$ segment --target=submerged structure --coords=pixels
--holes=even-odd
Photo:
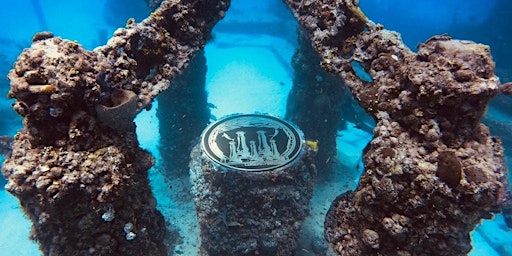
[[[309,212],[309,202],[312,196],[314,179],[316,175],[316,169],[312,159],[312,151],[306,145],[301,131],[284,121],[271,116],[250,114],[252,115],[233,115],[217,121],[206,128],[202,136],[200,145],[196,146],[191,153],[190,175],[198,219],[201,229],[201,248],[200,255],[274,255],[278,256],[293,255],[299,237],[302,224]]]
[[[343,78],[358,102],[377,122],[373,139],[364,151],[365,170],[355,191],[340,195],[332,205],[325,222],[325,236],[339,255],[466,255],[471,249],[469,233],[482,218],[489,217],[505,203],[507,195],[507,171],[503,157],[503,149],[499,139],[491,136],[487,127],[480,123],[489,100],[498,93],[509,90],[494,74],[494,64],[487,46],[467,41],[455,40],[445,36],[434,37],[419,46],[418,52],[414,53],[405,46],[397,34],[371,22],[361,11],[355,1],[300,1],[286,0],[322,57],[322,66]]]
[[[140,110],[151,107],[151,102],[188,63],[191,57],[204,46],[212,27],[224,14],[229,5],[229,1],[167,1],[139,25],[130,20],[126,28],[117,30],[107,44],[92,51],[86,51],[77,43],[55,37],[47,31],[34,36],[32,46],[21,54],[9,75],[11,86],[9,97],[17,99],[13,109],[24,118],[24,128],[16,136],[12,144],[12,151],[2,167],[2,173],[8,179],[7,190],[19,198],[24,211],[33,223],[32,238],[39,242],[40,248],[44,255],[168,255],[165,241],[166,225],[162,216],[156,209],[156,203],[147,180],[147,171],[153,164],[153,157],[139,147],[135,133],[134,117]]]
[[[322,67],[343,79],[357,101],[377,121],[373,139],[365,150],[364,159],[365,169],[356,190],[339,196],[330,209],[325,222],[325,237],[338,255],[464,255],[471,249],[469,233],[480,221],[499,209],[507,199],[506,169],[500,140],[492,136],[480,120],[490,99],[500,92],[511,92],[512,84],[502,85],[494,74],[494,66],[488,46],[441,36],[434,37],[420,45],[416,54],[406,47],[397,34],[371,22],[353,0],[285,0],[301,24],[308,40],[300,40],[302,44],[311,43],[321,57]],[[8,180],[7,190],[18,197],[25,212],[33,223],[32,235],[45,255],[167,255],[164,220],[158,211],[147,178],[147,171],[153,164],[153,158],[138,146],[133,119],[140,110],[151,107],[151,103],[188,64],[204,45],[213,26],[225,13],[230,4],[228,0],[173,1],[169,0],[140,24],[130,21],[125,29],[119,29],[105,46],[87,52],[77,43],[55,37],[50,33],[39,33],[34,37],[32,46],[21,54],[9,76],[11,83],[9,97],[17,99],[13,109],[24,118],[24,128],[13,138],[12,151],[1,169]],[[213,169],[196,148],[192,153],[192,163],[198,166],[194,175],[196,187],[205,186],[208,190],[195,189],[198,195],[204,191],[221,210],[210,216],[204,215],[205,227],[216,221],[206,233],[213,234],[205,244],[206,250],[223,252],[241,237],[228,237],[222,245],[215,243],[215,236],[250,224],[236,219],[243,210],[235,204],[228,205],[217,200],[223,196],[239,200],[259,194],[274,196],[269,201],[284,205],[284,216],[303,218],[308,209],[301,208],[311,195],[310,159],[294,167],[292,174],[282,173],[274,177],[264,177],[262,183],[271,184],[280,181],[287,185],[270,191],[250,190],[246,194],[236,193],[239,182],[250,187],[250,181],[234,172],[227,173],[209,172]],[[289,241],[292,246],[296,238],[273,234],[248,241],[245,248],[258,247],[263,253],[287,255],[294,249],[282,245]],[[214,182],[227,174],[233,183],[223,185],[226,190],[204,179]],[[271,233],[270,221],[263,221],[252,226]],[[280,223],[286,229],[296,232],[295,223]],[[290,208],[299,208],[299,217],[291,214]],[[185,82],[178,82],[173,90],[179,91]],[[246,228],[242,235],[253,236]],[[252,152],[249,144],[242,152]],[[298,183],[302,190],[289,187]],[[199,205],[207,211],[212,205]],[[320,108],[330,100],[318,102]],[[170,117],[179,123],[180,118]]]

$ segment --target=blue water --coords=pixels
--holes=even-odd
[[[474,33],[472,39],[478,41],[478,26],[486,23],[490,16],[495,14],[495,9],[499,0],[491,0],[487,1],[481,0],[460,1],[450,0],[402,1],[370,0],[360,1],[361,7],[368,17],[375,22],[384,24],[389,29],[399,31],[402,35],[404,41],[409,47],[413,48],[420,42],[424,41],[433,35],[443,33],[448,33],[456,37],[460,35],[458,29],[465,26],[472,27]],[[482,34],[487,31],[481,31]]]
[[[250,1],[246,0],[233,0],[231,9],[214,30],[214,38],[205,48],[208,70],[206,77],[206,87],[209,102],[215,106],[212,110],[212,119],[236,112],[263,112],[283,117],[286,109],[286,98],[293,82],[294,73],[290,61],[297,45],[295,20],[279,0]],[[417,44],[433,35],[447,33],[455,38],[472,40],[490,45],[497,66],[496,72],[503,83],[512,81],[512,32],[509,26],[512,22],[512,4],[510,0],[427,0],[421,1],[399,0],[360,0],[361,8],[373,22],[385,24],[386,28],[400,32],[405,43],[414,50]],[[9,89],[9,82],[6,77],[17,57],[25,47],[29,47],[32,35],[41,30],[51,31],[57,36],[77,41],[87,49],[91,50],[98,46],[105,44],[116,28],[124,26],[128,18],[133,17],[137,21],[144,19],[150,12],[143,0],[99,0],[77,1],[41,0],[3,0],[0,15],[0,94],[6,95]],[[0,190],[0,223],[3,227],[0,232],[0,255],[38,255],[37,245],[27,240],[30,224],[23,216],[17,201],[3,190]],[[512,233],[505,225],[500,214],[494,220],[486,221],[472,235],[474,249],[470,255],[512,255]],[[338,185],[353,188],[356,183],[361,152],[371,135],[352,124],[340,131],[338,142],[338,158],[344,161],[347,171]],[[492,102],[485,120],[494,135],[502,136],[510,169],[512,161],[512,107],[512,98],[502,96]],[[144,112],[138,116],[138,133],[142,146],[150,150],[158,157],[158,121],[152,112]],[[170,216],[177,213],[167,209],[181,206],[164,196],[169,191],[166,179],[153,169],[151,179],[160,209],[169,219],[178,221],[181,216]],[[11,109],[12,100],[0,98],[0,136],[13,136],[22,126],[22,121]],[[254,94],[248,95],[244,92],[257,86]],[[179,247],[181,251],[188,251],[185,244]],[[321,204],[321,200],[313,199],[312,204]],[[335,190],[324,193],[337,193]],[[2,177],[0,184],[5,184]]]

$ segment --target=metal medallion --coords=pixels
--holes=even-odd
[[[287,122],[273,116],[257,114],[242,114],[227,117],[210,124],[203,133],[201,139],[201,143],[202,149],[210,159],[217,163],[229,168],[245,171],[255,172],[272,170],[283,166],[294,160],[300,153],[303,147],[304,141],[302,132],[294,126]]]

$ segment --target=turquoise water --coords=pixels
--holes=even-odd
[[[295,74],[291,62],[297,43],[296,22],[281,1],[275,0],[256,1],[234,0],[225,18],[214,29],[213,38],[205,48],[207,71],[205,81],[208,102],[211,106],[211,121],[231,113],[267,113],[281,117],[285,117],[287,96],[292,87]],[[433,35],[447,33],[455,38],[472,40],[490,45],[497,65],[496,72],[503,83],[512,81],[512,34],[509,27],[512,22],[512,4],[507,0],[444,1],[440,0],[418,1],[360,0],[361,7],[370,19],[383,24],[389,29],[399,31],[406,44],[412,49]],[[98,0],[66,2],[54,0],[10,1],[4,0],[0,9],[1,28],[0,39],[0,94],[6,95],[9,89],[9,82],[6,77],[16,58],[24,48],[29,47],[32,35],[40,30],[48,30],[61,37],[77,41],[87,49],[91,50],[98,46],[105,44],[116,28],[124,26],[128,18],[133,17],[138,21],[144,19],[150,12],[143,0]],[[163,166],[159,128],[160,124],[156,113],[159,107],[158,99],[151,111],[143,111],[136,119],[138,137],[142,147],[150,150],[157,159],[157,163],[150,173],[151,184],[158,203],[158,208],[169,222],[176,226],[183,240],[171,250],[186,255],[195,255],[199,246],[197,225],[192,202],[188,198],[186,179],[170,178],[161,172],[159,167]],[[361,116],[358,106],[352,105],[355,110],[343,112],[340,117],[348,122],[339,130],[336,142],[338,150],[336,157],[338,162],[333,179],[316,187],[313,199],[311,217],[305,221],[305,226],[311,228],[314,237],[321,236],[323,221],[322,217],[334,197],[342,191],[355,188],[359,176],[362,150],[371,137],[368,129],[362,129],[362,125],[372,126],[371,122]],[[17,200],[2,189],[0,195],[0,255],[40,255],[35,244],[28,239],[31,224],[24,217]],[[472,255],[512,255],[512,232],[505,224],[501,215],[497,215],[494,220],[487,220],[472,233],[473,247]],[[484,121],[495,135],[502,137],[509,166],[512,161],[512,100],[510,96],[501,96],[493,100]],[[12,101],[4,98],[0,102],[0,136],[13,136],[22,126],[21,119],[10,108]]]

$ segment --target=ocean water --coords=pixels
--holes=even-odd
[[[294,52],[298,46],[297,35],[297,23],[285,5],[279,0],[250,1],[246,0],[233,0],[225,18],[218,23],[213,32],[213,36],[204,49],[207,67],[204,90],[210,110],[210,121],[235,113],[267,113],[285,119],[287,108],[287,100],[296,76],[292,63]],[[419,43],[434,35],[447,33],[455,38],[471,40],[490,45],[496,65],[496,72],[503,83],[512,81],[512,32],[509,26],[512,22],[512,2],[508,0],[432,0],[418,1],[396,0],[360,0],[361,8],[370,19],[400,33],[405,43],[412,49]],[[0,11],[0,94],[6,95],[9,89],[9,82],[6,77],[17,57],[25,47],[29,47],[33,34],[44,30],[51,31],[57,36],[76,41],[89,50],[106,43],[116,28],[124,26],[127,19],[133,17],[138,23],[151,13],[144,0],[100,0],[78,1],[36,0],[2,0]],[[173,177],[163,171],[163,166],[169,165],[162,144],[169,143],[161,129],[158,111],[163,111],[157,99],[151,110],[142,112],[136,117],[138,139],[142,147],[150,151],[156,157],[156,164],[150,171],[150,179],[157,206],[168,222],[175,226],[182,239],[169,251],[183,255],[197,255],[200,244],[199,230],[193,203],[190,199],[188,179],[181,176]],[[303,229],[305,234],[298,243],[305,251],[311,252],[307,239],[322,237],[324,216],[332,200],[342,192],[355,188],[361,171],[361,159],[363,149],[371,138],[372,123],[349,98],[339,118],[344,120],[344,125],[339,127],[336,138],[336,163],[331,177],[315,185],[310,217],[305,220]],[[4,190],[0,188],[0,255],[41,255],[35,243],[29,240],[30,222],[25,218],[17,200]],[[473,256],[488,255],[512,255],[512,230],[507,227],[501,214],[497,214],[493,219],[484,221],[472,233]],[[509,169],[512,162],[512,97],[502,95],[493,100],[483,121],[494,135],[502,137]],[[11,109],[12,99],[0,98],[0,136],[13,136],[22,126],[22,120]],[[319,102],[313,99],[305,102],[313,106]],[[1,186],[6,180],[0,179]]]

